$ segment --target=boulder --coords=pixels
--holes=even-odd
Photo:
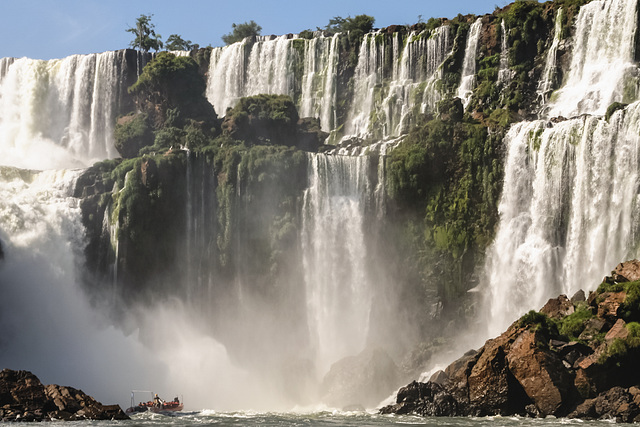
[[[580,288],[571,298],[571,302],[575,305],[577,305],[579,303],[584,302],[586,301],[586,297],[585,292],[581,289]]]
[[[622,319],[618,319],[614,325],[607,333],[605,337],[605,342],[608,344],[612,342],[616,339],[620,339],[624,340],[628,338],[629,333],[626,327],[626,322]]]
[[[540,312],[545,314],[549,317],[555,319],[560,319],[569,315],[574,312],[574,306],[571,300],[568,299],[566,295],[560,295],[559,297],[550,299],[548,301],[540,311]]]
[[[379,411],[383,414],[391,414],[393,413],[401,415],[412,414],[424,416],[456,416],[461,414],[460,406],[457,400],[442,386],[436,383],[419,383],[415,381],[407,386],[400,389],[397,395],[396,404],[385,407]]]
[[[574,393],[571,378],[558,355],[540,344],[543,340],[534,332],[527,330],[520,334],[511,347],[507,359],[510,371],[523,388],[526,394],[532,401],[540,415],[544,416],[551,415],[563,415],[564,407],[570,396]]]
[[[619,311],[626,298],[626,292],[622,291],[619,292],[606,292],[600,295],[598,299],[597,306],[598,311],[597,316],[602,319],[613,324],[619,316]]]
[[[635,395],[630,392],[631,389],[627,389],[616,386],[600,394],[594,398],[586,400],[577,407],[573,412],[569,414],[569,418],[594,419],[613,419],[619,422],[640,422],[640,408],[635,400]],[[633,387],[634,391],[638,389]]]
[[[636,281],[640,280],[640,260],[631,260],[619,264],[612,272],[612,276],[615,281],[619,282]]]

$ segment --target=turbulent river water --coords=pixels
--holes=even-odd
[[[197,412],[186,412],[171,416],[156,414],[146,414],[136,415],[131,421],[98,421],[75,423],[52,422],[49,426],[71,426],[76,425],[109,426],[119,425],[126,426],[277,426],[354,426],[362,427],[371,426],[396,426],[419,425],[439,427],[481,427],[485,426],[498,427],[543,427],[560,425],[591,426],[604,426],[612,424],[607,421],[586,421],[551,418],[541,419],[536,419],[512,417],[454,418],[442,417],[391,416],[365,412],[340,412],[276,413],[231,412],[226,413],[205,410]]]

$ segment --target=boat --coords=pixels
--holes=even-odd
[[[125,412],[129,414],[148,411],[156,413],[171,412],[175,412],[180,411],[184,408],[184,404],[176,397],[171,401],[166,401],[162,399],[156,394],[150,391],[134,390],[131,393],[131,405]],[[135,393],[149,393],[153,396],[151,400],[144,402],[140,402],[136,405],[134,404],[135,400]]]

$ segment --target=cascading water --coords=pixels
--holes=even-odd
[[[552,96],[547,117],[561,116],[569,117],[582,114],[604,114],[608,106],[614,101],[630,103],[637,99],[638,85],[638,68],[634,63],[635,41],[637,22],[637,0],[595,0],[581,7],[576,21],[575,36],[570,66],[565,78],[565,84]]]
[[[498,75],[498,83],[505,84],[512,78],[512,73],[509,67],[509,57],[508,40],[508,36],[504,20],[501,20],[501,47],[499,68]]]
[[[378,40],[383,34],[367,34],[361,43],[355,74],[355,85],[352,105],[345,128],[345,134],[366,137],[387,138],[400,135],[408,130],[408,118],[415,109],[419,112],[434,111],[436,102],[441,99],[435,83],[440,79],[441,65],[451,52],[450,28],[444,25],[431,32],[427,31],[410,33],[404,46],[398,33],[393,33],[393,42],[392,57],[387,57],[387,47]],[[385,64],[390,62],[393,66],[390,75]]]
[[[113,130],[122,98],[126,92],[126,51],[87,55],[76,55],[59,60],[43,61],[24,58],[11,61],[3,61],[3,70],[0,76],[0,147],[2,151],[2,164],[39,169],[87,166],[98,160],[115,157],[117,153],[113,145]]]
[[[70,384],[92,390],[100,400],[116,402],[121,400],[120,388],[124,379],[135,382],[161,368],[134,337],[125,337],[97,312],[91,308],[84,294],[76,284],[84,246],[84,233],[78,199],[71,197],[75,181],[81,171],[54,171],[36,172],[0,166],[0,239],[5,257],[0,262],[0,280],[3,296],[0,300],[0,323],[3,332],[0,341],[0,364],[3,368],[26,369],[37,373],[43,381]],[[101,366],[96,369],[97,360]]]
[[[562,292],[570,296],[582,287],[596,284],[615,265],[622,260],[637,256],[636,245],[640,223],[640,207],[637,195],[640,139],[637,129],[640,119],[640,104],[636,103],[627,110],[616,113],[609,122],[595,117],[582,117],[552,125],[545,121],[525,122],[513,125],[505,140],[508,151],[506,162],[504,187],[500,207],[500,227],[489,253],[487,265],[487,280],[490,285],[490,333],[498,332],[527,310],[541,307],[548,299]]]
[[[460,84],[457,91],[457,95],[462,101],[465,109],[471,98],[476,82],[476,67],[478,44],[480,34],[482,27],[481,18],[478,18],[471,26],[468,32]]]
[[[333,118],[335,106],[335,86],[337,59],[337,37],[316,37],[310,40],[281,36],[271,40],[260,40],[253,42],[246,40],[225,47],[213,49],[209,70],[207,97],[219,114],[224,115],[225,111],[243,97],[261,94],[281,94],[288,95],[299,102],[300,117],[314,116],[320,117],[323,129],[330,130],[333,125]],[[302,74],[298,75],[290,70],[296,70],[300,64]]]
[[[373,189],[368,181],[370,159],[366,156],[349,157],[351,156],[309,154],[309,186],[304,195],[302,234],[304,271],[307,296],[309,329],[316,349],[316,358],[321,372],[327,371],[330,364],[348,355],[359,353],[364,347],[368,329],[372,290],[370,286],[372,280],[367,276],[366,259],[367,250],[363,230],[366,225],[366,209],[371,200]]]
[[[540,101],[544,104],[548,99],[556,83],[557,53],[558,47],[560,43],[562,34],[562,19],[563,9],[559,8],[556,15],[555,22],[554,37],[551,45],[548,51],[542,77],[538,85],[538,89],[537,90]]]

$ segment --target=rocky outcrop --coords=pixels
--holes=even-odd
[[[640,312],[638,301],[640,293],[640,263],[636,260],[619,265],[595,292],[585,301],[583,295],[576,295],[570,300],[565,295],[549,300],[539,312],[532,311],[514,323],[500,336],[489,340],[476,352],[470,352],[433,377],[427,384],[414,382],[399,390],[395,404],[382,408],[381,413],[414,414],[429,416],[474,416],[493,415],[554,416],[589,419],[613,419],[623,422],[640,422],[640,368],[636,365],[640,352]]]
[[[44,386],[35,375],[27,371],[16,371],[5,369],[0,372],[0,418],[3,422],[10,421],[33,421],[66,420],[70,421],[83,420],[124,420],[129,418],[118,405],[103,405],[90,396],[77,389],[55,385]]]

